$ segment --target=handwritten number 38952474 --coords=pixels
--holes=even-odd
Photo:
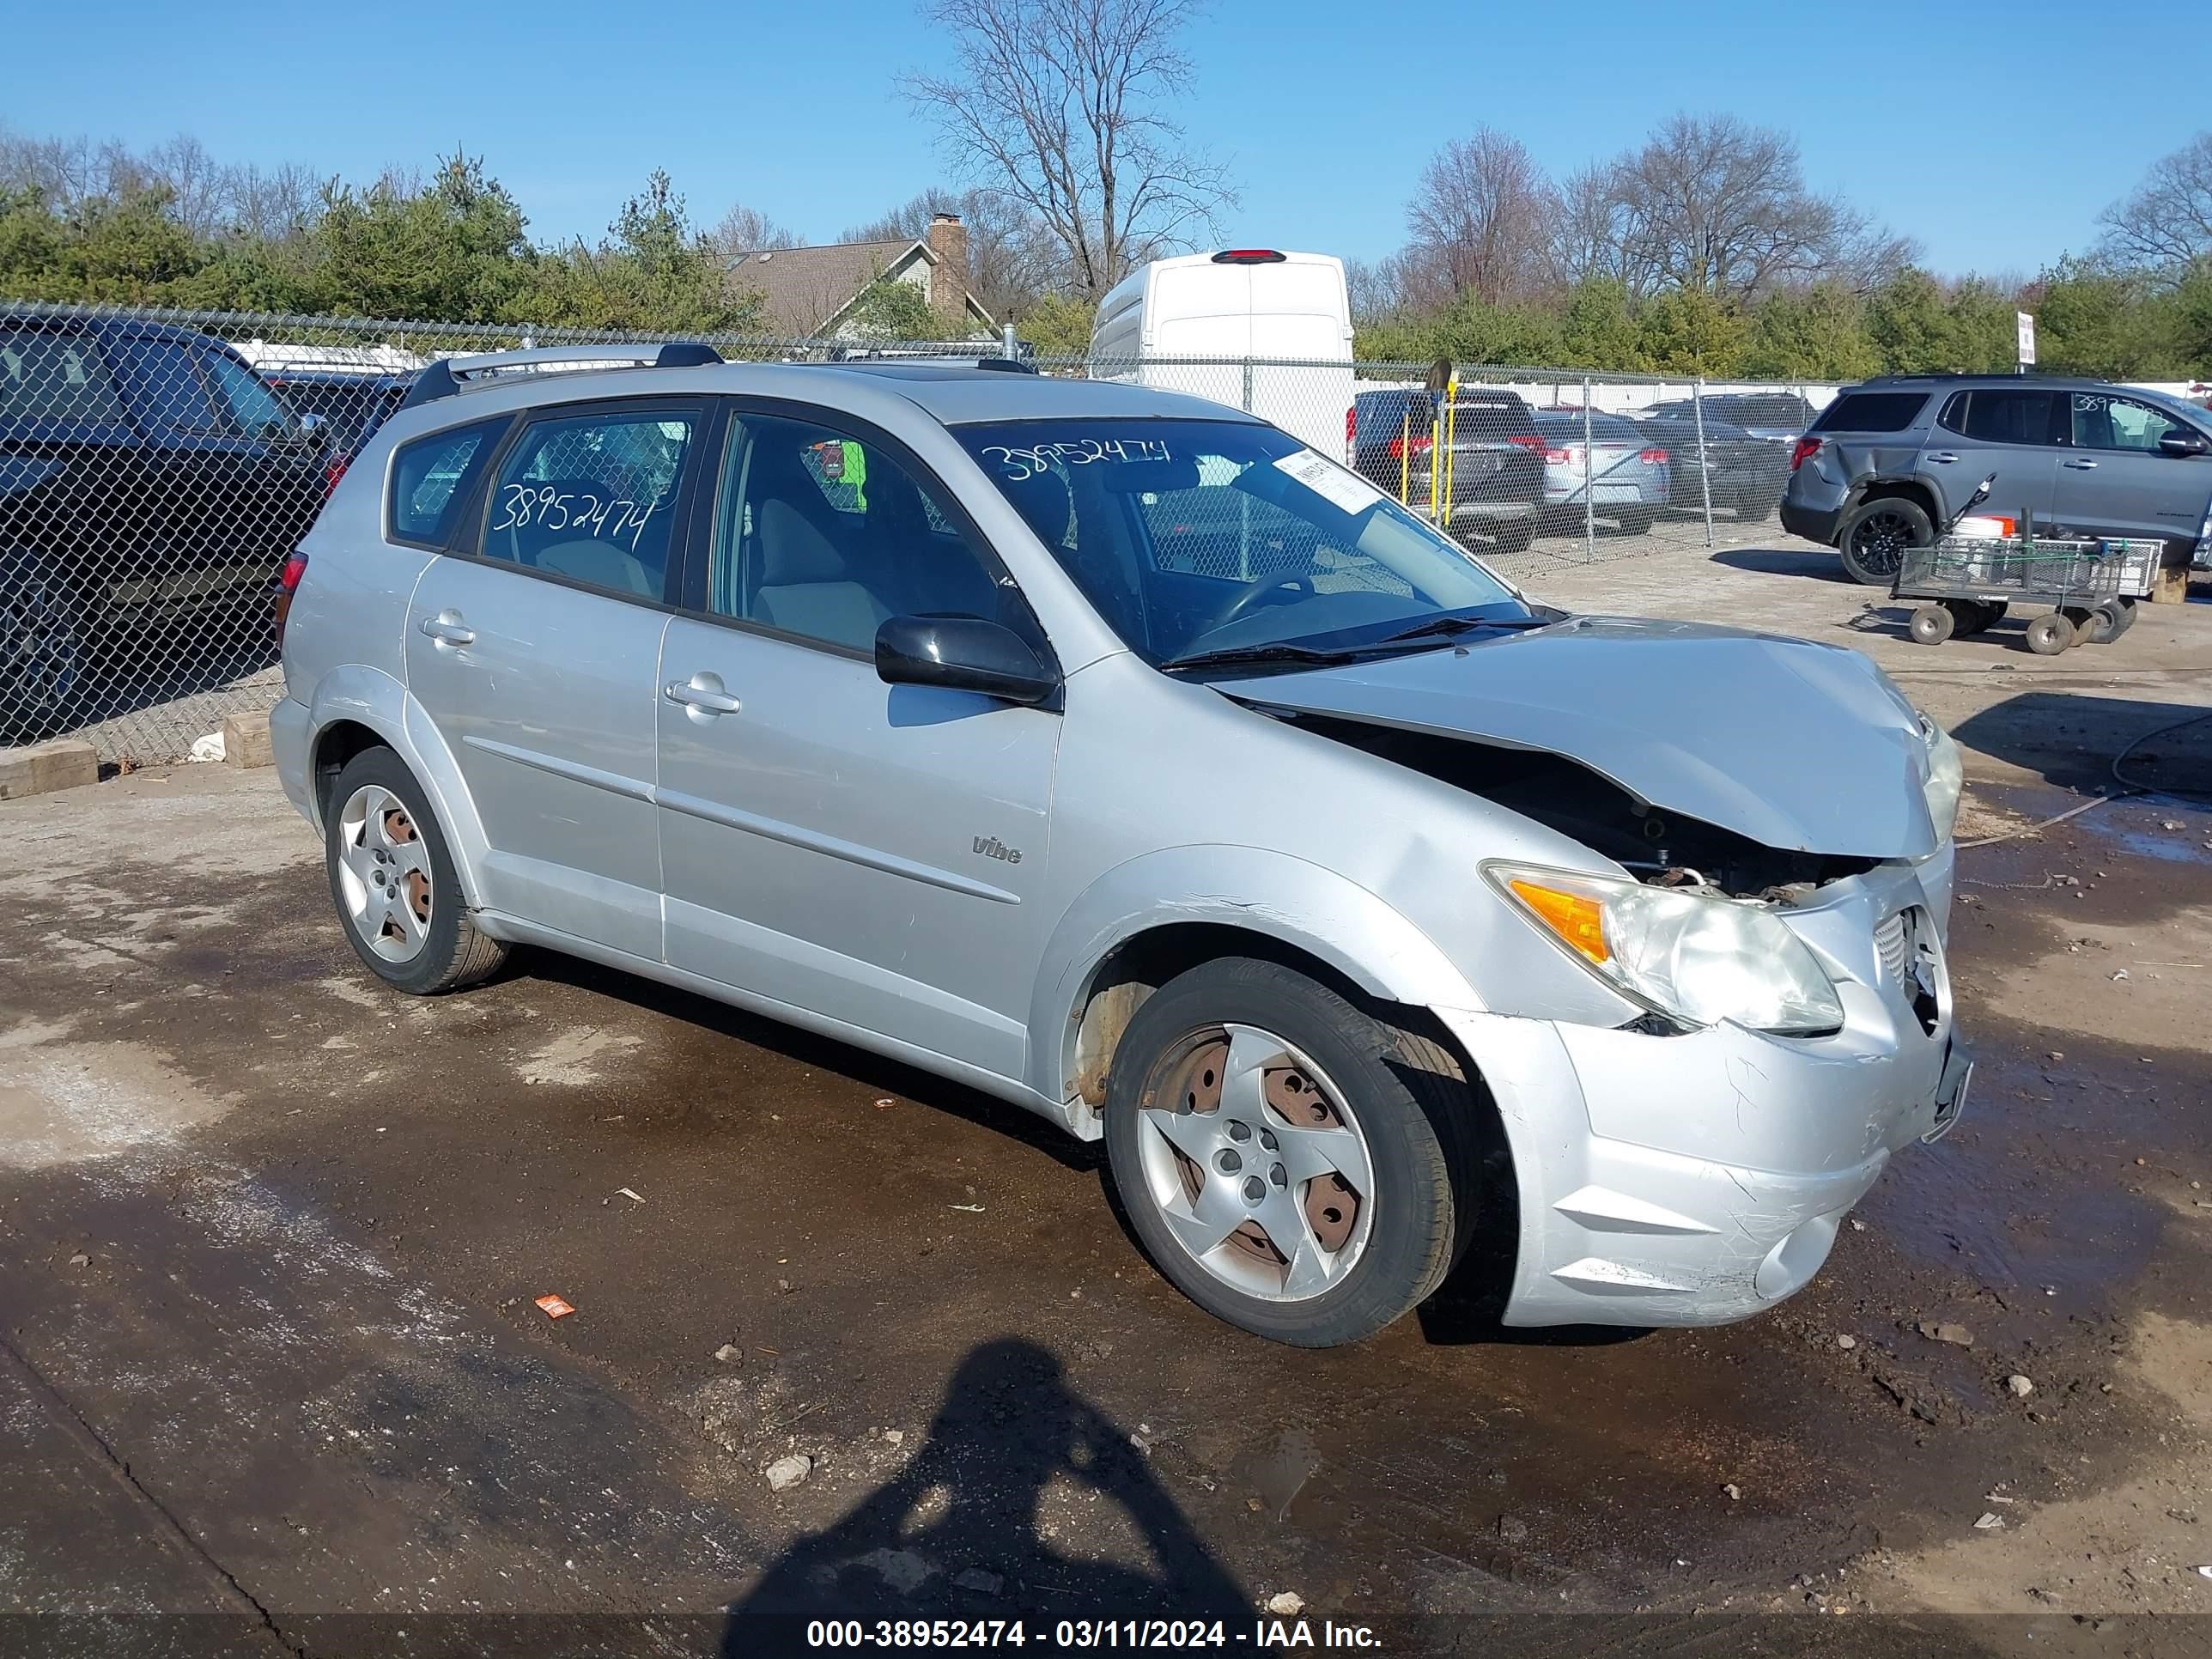
[[[552,531],[574,529],[590,537],[618,542],[626,535],[634,551],[646,524],[659,505],[658,500],[641,504],[628,499],[603,498],[586,493],[557,491],[554,487],[517,483],[502,487],[499,501],[500,515],[491,527],[494,532],[536,526]]]

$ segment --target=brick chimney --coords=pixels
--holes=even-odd
[[[964,292],[967,283],[967,233],[957,214],[940,212],[933,215],[927,233],[927,246],[938,258],[930,273],[930,302],[939,320],[956,334],[966,331]]]

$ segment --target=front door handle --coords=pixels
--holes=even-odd
[[[420,632],[441,646],[464,647],[473,643],[477,637],[476,632],[466,625],[458,612],[447,609],[433,617],[425,618],[420,624]]]
[[[2074,470],[2095,470],[2100,464],[2095,460],[2085,459],[2073,459],[2061,464],[2065,467]]]
[[[1927,454],[1924,459],[1931,463],[1946,464],[1954,463],[1959,458],[1956,453],[1949,452],[1936,452]]]
[[[672,702],[682,706],[698,716],[709,717],[740,713],[741,701],[724,689],[719,676],[704,671],[694,674],[689,681],[670,683],[664,687],[664,696]]]

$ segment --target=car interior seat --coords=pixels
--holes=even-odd
[[[656,599],[662,596],[659,578],[632,548],[632,533],[637,527],[636,514],[616,509],[611,486],[590,478],[571,477],[530,483],[534,500],[506,531],[493,531],[491,552],[511,557],[515,562],[608,589]],[[536,507],[546,490],[552,490],[556,506]],[[654,528],[648,522],[644,533],[652,535]],[[504,549],[497,544],[502,537],[508,542]],[[659,538],[665,547],[665,531]]]
[[[829,504],[785,429],[773,428],[756,443],[750,463],[752,557],[746,570],[751,591],[746,614],[775,628],[861,649],[872,649],[877,629],[893,612],[879,594],[883,584],[868,580],[871,550],[857,515],[841,513]]]

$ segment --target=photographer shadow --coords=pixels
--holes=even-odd
[[[953,1375],[925,1440],[903,1470],[828,1528],[797,1540],[728,1611],[721,1649],[725,1655],[757,1654],[804,1620],[1102,1618],[1249,1619],[1253,1603],[1169,1497],[1127,1432],[1068,1389],[1059,1360],[1033,1342],[1004,1338],[974,1348]],[[1047,1491],[1060,1483],[1061,1535],[1094,1541],[1116,1535],[1103,1499],[1120,1508],[1153,1564],[1150,1569],[1066,1552],[1048,1536]]]

